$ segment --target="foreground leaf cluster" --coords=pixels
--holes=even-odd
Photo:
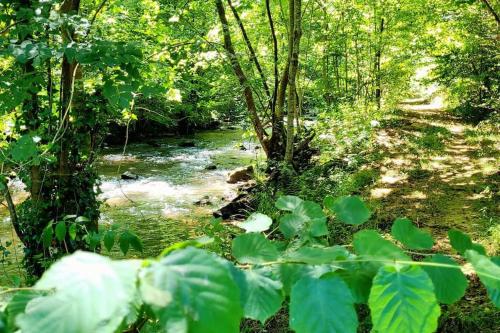
[[[156,259],[115,261],[94,253],[78,252],[55,263],[31,289],[19,291],[12,298],[0,317],[2,333],[18,330],[25,333],[82,333],[93,332],[110,333],[133,329],[140,330],[146,322],[154,322],[167,332],[239,333],[241,321],[245,318],[265,322],[285,306],[289,311],[289,327],[297,333],[357,332],[358,326],[357,304],[368,304],[374,331],[380,332],[398,332],[423,333],[436,331],[441,310],[439,304],[451,304],[462,298],[467,287],[467,280],[457,262],[450,256],[429,253],[423,261],[413,261],[409,253],[411,249],[430,249],[434,242],[429,233],[416,227],[409,219],[397,219],[393,225],[392,236],[397,242],[390,241],[374,230],[361,230],[355,234],[352,246],[330,245],[325,239],[328,229],[328,221],[358,225],[367,221],[372,214],[359,197],[325,198],[325,206],[288,196],[279,199],[276,206],[283,213],[274,229],[269,218],[261,214],[254,215],[241,225],[246,232],[233,239],[234,263],[202,249],[195,241],[174,245]],[[486,257],[483,249],[458,230],[451,230],[450,237],[455,250],[471,263],[495,306],[500,307],[500,270],[497,259]],[[282,235],[272,234],[281,229]]]

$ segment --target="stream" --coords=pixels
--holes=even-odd
[[[144,253],[138,253],[132,250],[128,256],[136,257],[157,255],[170,244],[190,238],[195,234],[201,222],[210,219],[212,212],[231,200],[237,195],[237,185],[226,182],[229,173],[233,169],[255,163],[263,163],[263,154],[253,142],[244,140],[243,130],[215,130],[198,133],[188,138],[164,138],[144,143],[128,145],[123,155],[123,147],[104,148],[97,163],[98,172],[101,177],[101,193],[98,198],[102,201],[100,224],[105,228],[111,224],[117,224],[134,232],[141,238],[144,246]],[[6,246],[6,242],[14,242],[8,249],[11,253],[9,263],[4,262],[0,268],[0,285],[5,282],[6,275],[17,275],[22,255],[22,247],[15,237],[6,208],[0,205],[0,245]],[[138,180],[121,180],[120,175],[127,171],[139,176]],[[13,189],[17,197],[25,196],[20,182],[16,182]],[[194,147],[181,147],[185,142],[194,143]],[[121,257],[116,249],[110,256]],[[208,170],[209,164],[217,169]],[[108,254],[105,249],[102,254]]]

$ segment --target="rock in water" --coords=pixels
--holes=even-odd
[[[217,169],[217,165],[213,164],[209,164],[209,165],[205,167],[205,170],[215,170]]]
[[[126,171],[128,172],[124,172],[121,176],[121,179],[124,180],[136,180],[140,177],[139,176],[129,171]]]
[[[227,183],[231,184],[235,184],[239,182],[243,182],[251,180],[253,176],[254,171],[253,166],[248,166],[248,167],[236,169],[229,176],[229,180],[228,178]]]

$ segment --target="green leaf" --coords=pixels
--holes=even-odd
[[[406,260],[410,260],[410,258],[398,247],[389,241],[384,239],[379,233],[373,230],[363,230],[354,234],[354,248],[358,254],[368,258],[382,259],[395,260],[393,259]]]
[[[241,234],[233,240],[232,249],[233,256],[237,259],[238,262],[243,263],[258,264],[268,262],[277,261],[279,253],[275,245],[261,234],[255,233]]]
[[[125,256],[128,252],[130,247],[131,236],[131,234],[129,231],[125,231],[121,233],[119,240],[119,245],[120,249]]]
[[[115,241],[116,234],[113,230],[109,230],[104,234],[103,241],[104,245],[107,251],[109,252],[113,248]]]
[[[487,289],[488,295],[497,308],[500,308],[500,266],[494,263],[491,259],[472,250],[468,250],[465,254],[467,259],[473,266],[475,270],[481,281]]]
[[[283,284],[283,288],[286,294],[289,295],[293,286],[300,280],[305,277],[319,278],[325,274],[330,272],[334,269],[327,265],[318,265],[316,266],[300,264],[288,264],[283,264],[277,265],[276,269],[281,281]]]
[[[55,228],[55,235],[57,240],[61,242],[65,239],[66,235],[67,229],[65,222],[62,221],[58,223],[57,224]]]
[[[11,151],[12,159],[17,162],[26,162],[34,158],[37,154],[37,147],[35,142],[30,135],[23,135],[18,141],[14,143]]]
[[[416,227],[414,225],[409,219],[405,218],[398,218],[394,223],[391,230],[392,236],[403,244],[407,248],[416,250],[423,249],[431,249],[434,243],[431,235],[427,232],[423,231]]]
[[[141,264],[139,261],[124,261],[116,263],[105,257],[93,253],[78,252],[74,254],[63,258],[51,266],[36,284],[35,288],[41,290],[55,290],[48,295],[34,299],[27,304],[25,313],[17,316],[16,322],[23,333],[54,333],[87,332],[114,333],[118,329],[124,318],[131,310],[131,303],[136,292],[136,277],[137,271]]]
[[[293,211],[304,201],[298,197],[294,196],[281,196],[276,202],[275,207],[281,210],[288,211]]]
[[[313,265],[330,264],[337,260],[344,260],[348,259],[351,255],[344,247],[338,246],[333,247],[302,247],[292,252],[286,253],[284,257],[285,262],[286,261],[296,262],[294,263],[300,262]]]
[[[261,270],[251,269],[253,270],[236,270],[235,278],[240,290],[240,294],[244,312],[244,316],[251,319],[258,320],[262,323],[275,314],[279,310],[284,299],[284,296],[281,291],[283,286],[281,282],[274,280],[263,274]]]
[[[416,266],[382,266],[374,279],[368,302],[371,312],[373,327],[373,331],[388,333],[431,333],[436,331],[440,312],[440,308],[437,302],[432,281],[422,269]]]
[[[78,223],[89,222],[90,220],[90,219],[84,216],[78,216],[77,218],[76,216],[75,222]]]
[[[290,239],[300,233],[304,226],[307,219],[297,215],[293,214],[284,214],[280,219],[279,229],[286,239]]]
[[[454,303],[463,297],[467,288],[468,282],[461,270],[459,265],[455,261],[448,257],[440,254],[437,254],[425,259],[424,261],[429,263],[450,265],[457,268],[434,266],[424,266],[422,267],[430,277],[433,283],[437,299],[440,303],[449,304]]]
[[[46,248],[47,248],[52,245],[53,231],[52,223],[49,223],[44,229],[42,233],[42,239],[43,247]]]
[[[360,197],[356,196],[345,196],[341,197],[334,201],[332,197],[325,198],[324,203],[325,207],[332,211],[336,214],[337,219],[344,223],[354,225],[358,225],[364,223],[370,219],[371,213],[370,211]]]
[[[20,314],[24,313],[27,305],[30,301],[34,299],[47,294],[48,293],[38,290],[23,290],[16,293],[12,298],[7,305],[5,310],[6,312],[9,324],[14,325],[16,317]]]
[[[151,306],[165,331],[178,333],[189,332],[218,333],[238,333],[242,312],[239,291],[226,264],[219,258],[195,247],[175,251],[144,269],[140,282],[141,294],[145,302]]]
[[[238,226],[243,229],[247,232],[262,232],[268,230],[272,224],[272,219],[266,215],[264,214],[258,213],[254,213],[249,216],[245,222],[239,224]]]
[[[358,324],[357,316],[354,306],[354,300],[347,285],[338,277],[331,276],[319,279],[306,277],[297,282],[292,289],[290,299],[290,326],[296,333],[343,333],[356,332]]]
[[[76,239],[77,233],[77,228],[75,224],[73,223],[71,224],[70,225],[70,226],[68,230],[68,233],[71,239],[74,240]]]
[[[481,254],[485,255],[486,253],[485,249],[479,244],[473,243],[470,237],[464,233],[460,231],[455,229],[448,230],[448,235],[451,245],[459,254],[464,255],[467,250],[473,250]]]
[[[139,252],[143,252],[143,247],[141,239],[134,233],[130,232],[130,244],[134,250],[138,251]]]
[[[367,304],[373,278],[375,274],[373,272],[372,266],[365,263],[358,263],[354,262],[352,263],[348,263],[348,265],[344,265],[343,269],[339,269],[334,273],[342,278],[346,283],[349,287],[356,303],[361,304]]]
[[[318,237],[328,235],[328,229],[326,223],[327,218],[323,211],[322,207],[318,204],[314,202],[310,201],[303,201],[294,209],[293,214],[303,219],[306,223],[308,232],[314,237]]]

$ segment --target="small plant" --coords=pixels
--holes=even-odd
[[[0,316],[0,327],[4,332],[69,333],[137,331],[149,320],[167,332],[239,333],[241,319],[247,318],[265,322],[287,305],[289,313],[289,328],[298,333],[356,332],[359,324],[355,304],[368,304],[374,331],[390,333],[411,332],[423,333],[436,331],[441,310],[439,304],[453,304],[463,297],[468,283],[458,263],[451,256],[428,253],[422,261],[411,260],[411,250],[424,252],[433,248],[434,240],[429,233],[416,227],[409,219],[401,218],[394,222],[391,232],[394,242],[387,240],[375,230],[362,230],[355,234],[352,246],[328,244],[327,215],[331,215],[336,223],[360,225],[369,220],[372,213],[358,196],[326,197],[323,206],[294,196],[282,196],[274,204],[281,213],[276,224],[265,214],[255,213],[239,226],[246,231],[232,240],[233,263],[199,248],[208,244],[207,238],[197,241],[187,241],[168,248],[157,258],[146,260],[129,260],[115,261],[94,253],[78,252],[55,263],[32,288],[20,291],[6,290],[0,294],[15,293]],[[450,230],[449,237],[452,248],[472,265],[496,307],[500,307],[500,267],[496,258],[488,258],[483,247],[458,230]]]

